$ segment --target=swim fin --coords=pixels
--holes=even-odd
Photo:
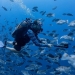
[[[0,47],[4,47],[4,45],[2,41],[0,41]]]

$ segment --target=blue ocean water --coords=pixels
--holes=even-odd
[[[68,41],[66,42],[70,43],[69,48],[65,49],[67,50],[63,52],[62,53],[60,49],[59,53],[63,55],[66,51],[69,55],[74,54],[74,49],[71,47],[75,45],[75,40],[73,41],[66,40],[60,39],[61,36],[66,35],[71,31],[67,31],[65,32],[62,30],[66,29],[70,30],[75,29],[74,27],[69,27],[68,25],[71,21],[75,20],[75,15],[74,11],[75,11],[74,9],[75,5],[75,0],[0,0],[0,40],[4,42],[6,39],[11,41],[15,39],[11,36],[11,34],[12,32],[18,24],[27,18],[37,19],[41,19],[45,20],[43,22],[43,33],[44,33],[48,34],[47,30],[48,31],[51,33],[54,29],[56,32],[56,34],[60,34],[58,36],[58,42],[60,43],[62,41]],[[53,62],[51,62],[51,63],[45,60],[46,56],[44,56],[44,54],[46,55],[50,53],[54,55],[56,55],[57,52],[53,50],[57,49],[55,48],[54,47],[49,49],[50,48],[44,48],[45,52],[44,51],[43,55],[40,55],[40,51],[39,51],[37,46],[31,45],[29,45],[30,50],[26,50],[26,52],[28,52],[30,56],[31,57],[27,57],[24,53],[23,55],[21,54],[17,54],[10,51],[6,49],[0,49],[1,50],[0,53],[0,61],[1,59],[0,66],[4,68],[1,69],[0,75],[61,75],[59,74],[52,74],[49,72],[54,72],[54,71],[58,66],[59,68],[59,65],[54,63],[52,60],[54,59],[48,59]],[[70,74],[66,73],[63,72],[62,75],[75,75],[75,69],[71,64],[70,65],[66,59],[66,61],[64,60],[59,59],[60,66],[68,66],[72,69],[71,70]],[[26,69],[26,67],[30,65],[31,64],[37,64],[37,62],[40,62],[42,67],[35,70],[34,66],[32,66],[34,65],[30,66],[34,68],[34,70],[30,70],[32,71]],[[55,18],[64,20],[68,20],[68,23],[66,24],[59,25],[55,23],[57,22],[52,22],[53,18],[54,20]],[[46,36],[40,33],[39,36],[41,38],[45,38],[51,40],[49,41],[53,40],[54,37]],[[52,17],[47,17],[48,12],[49,13],[53,13],[55,15]],[[37,72],[41,70],[45,70],[43,71],[47,73],[45,74],[37,74],[39,73]],[[70,13],[74,16],[63,15],[63,13]],[[38,11],[32,11],[33,7],[37,7]],[[45,15],[41,15],[40,11],[46,11]],[[49,68],[48,70],[47,66],[51,66],[50,70]],[[53,10],[54,7],[56,7],[57,8]],[[3,8],[4,6],[6,9],[6,10]],[[71,36],[75,38],[75,34],[74,36]],[[10,46],[11,48],[11,45],[7,45]],[[28,62],[29,61],[31,62]]]

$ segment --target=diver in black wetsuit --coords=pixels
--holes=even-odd
[[[50,47],[53,45],[51,44],[44,44],[38,37],[38,35],[41,31],[42,33],[43,28],[42,30],[42,22],[39,20],[35,20],[33,23],[29,20],[31,19],[27,19],[25,20],[20,24],[18,25],[16,29],[13,33],[12,36],[14,37],[14,41],[6,41],[6,43],[9,43],[14,45],[14,48],[8,47],[6,46],[7,49],[15,51],[20,51],[22,47],[26,45],[31,39],[32,41],[36,46],[43,47]]]

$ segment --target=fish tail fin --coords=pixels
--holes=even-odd
[[[74,36],[72,40],[74,41]]]
[[[58,45],[58,38],[56,41]]]
[[[66,20],[66,23],[68,23],[68,20]]]
[[[68,60],[69,59],[69,55],[66,53],[65,52],[62,56],[61,60]]]
[[[53,17],[55,17],[55,14],[53,14]]]
[[[62,39],[64,37],[62,36],[59,38]]]

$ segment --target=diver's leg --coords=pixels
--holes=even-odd
[[[13,41],[7,41],[7,43],[12,44],[13,44]]]
[[[7,43],[15,45],[17,45],[17,43],[12,41],[7,41]]]
[[[16,48],[7,47],[5,48],[7,49],[14,52],[20,52],[15,49]]]
[[[6,49],[14,51],[17,50],[15,48],[7,47],[6,48]]]
[[[5,48],[12,51],[20,51],[21,50],[21,46],[15,45],[14,44],[14,48],[8,47]]]

